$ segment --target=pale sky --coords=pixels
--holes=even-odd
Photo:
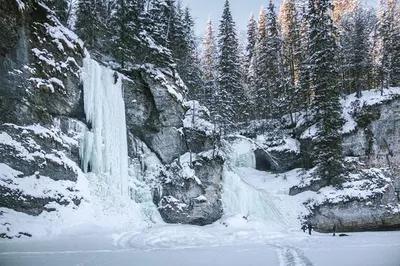
[[[187,6],[191,9],[191,13],[195,20],[196,34],[199,36],[203,36],[206,23],[210,14],[213,20],[214,28],[216,31],[218,26],[221,18],[223,7],[225,0],[181,0],[183,5],[183,6]],[[253,12],[257,19],[261,6],[267,7],[269,0],[230,0],[230,4],[233,18],[236,23],[236,30],[246,30],[246,26],[251,13]],[[372,6],[376,5],[377,0],[362,0],[360,1],[365,2]],[[278,12],[282,0],[273,0],[277,8],[276,11]]]

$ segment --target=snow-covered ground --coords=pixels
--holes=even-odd
[[[169,266],[186,265],[190,266],[219,265],[239,266],[248,265],[266,265],[293,266],[298,265],[313,266],[352,266],[356,265],[371,266],[398,266],[400,262],[400,232],[382,232],[352,233],[345,237],[314,233],[310,236],[302,232],[272,233],[258,235],[259,231],[245,227],[232,229],[219,224],[203,227],[171,225],[150,229],[141,234],[133,233],[126,233],[118,235],[103,234],[71,236],[45,240],[34,240],[0,241],[0,265],[14,266],[37,265],[46,266],[55,265],[59,266],[74,265],[110,265]]]
[[[232,168],[224,174],[224,184],[231,192],[225,190],[223,200],[225,205],[229,204],[226,216],[214,224],[202,227],[186,225],[168,225],[161,222],[151,225],[146,230],[138,229],[126,232],[106,230],[102,228],[87,228],[48,238],[0,240],[0,265],[59,265],[138,265],[142,266],[171,265],[234,265],[267,265],[292,266],[301,265],[308,266],[367,265],[400,266],[400,232],[382,232],[348,233],[349,236],[342,237],[312,232],[311,236],[301,231],[297,217],[299,213],[307,211],[302,204],[302,199],[288,195],[288,187],[298,182],[298,174],[296,170],[286,173],[285,177],[270,174],[246,167]],[[229,196],[230,192],[239,193],[240,202]],[[263,199],[262,203],[254,204]],[[250,163],[252,158],[246,158]]]

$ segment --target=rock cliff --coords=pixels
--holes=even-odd
[[[22,2],[9,0],[0,6],[1,41],[0,46],[0,216],[0,237],[18,237],[30,232],[15,230],[8,217],[16,212],[37,216],[45,212],[52,213],[65,206],[78,208],[85,195],[79,191],[78,181],[85,178],[80,167],[80,144],[85,130],[92,125],[85,121],[83,94],[83,86],[81,80],[82,60],[87,54],[83,42],[72,32],[63,26],[49,9],[39,1],[31,0]],[[159,164],[159,169],[164,169],[155,180],[145,174],[145,169],[141,169],[143,180],[149,190],[158,191],[152,200],[157,204],[164,221],[178,223],[209,224],[220,218],[222,214],[220,184],[223,161],[220,157],[210,158],[198,155],[185,169],[194,172],[201,184],[185,176],[177,163],[185,153],[192,150],[194,158],[199,153],[212,149],[217,139],[203,130],[184,125],[184,116],[191,106],[184,105],[186,88],[176,71],[172,67],[143,64],[128,70],[122,70],[127,129],[129,136],[128,155],[141,166],[148,157],[138,156],[135,140],[137,140],[149,149],[150,157],[154,154],[158,159],[151,164]],[[181,213],[174,208],[166,208],[165,199],[173,197],[187,205]],[[165,176],[170,177],[173,182],[166,182]]]

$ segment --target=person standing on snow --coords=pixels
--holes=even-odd
[[[313,228],[313,227],[310,221],[307,222],[307,226],[308,230],[310,236],[311,235],[311,231]]]

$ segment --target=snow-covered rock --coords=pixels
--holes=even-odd
[[[154,201],[158,206],[161,215],[166,222],[171,223],[176,223],[202,225],[210,224],[221,218],[223,211],[221,198],[223,159],[218,156],[209,158],[205,156],[187,153],[180,158],[180,162],[176,162],[160,173],[162,180],[160,188],[154,192]]]
[[[2,28],[8,36],[1,37],[5,46],[1,48],[0,67],[0,92],[2,96],[0,102],[0,122],[5,122],[21,124],[46,123],[51,124],[53,115],[66,116],[83,119],[83,111],[82,91],[80,87],[80,78],[79,74],[81,62],[83,55],[83,44],[73,32],[63,26],[39,1],[24,1],[24,9],[19,8],[16,1],[7,1],[3,4],[8,7],[0,9]],[[10,21],[14,23],[6,23]]]
[[[180,82],[174,80],[173,73],[165,69],[160,69],[152,65],[147,65],[129,74],[129,78],[123,80],[124,96],[126,111],[127,125],[130,132],[141,139],[152,151],[156,153],[163,163],[170,163],[181,155],[186,152],[187,148],[182,134],[179,130],[183,125],[184,110],[182,104],[182,99],[185,88]]]

